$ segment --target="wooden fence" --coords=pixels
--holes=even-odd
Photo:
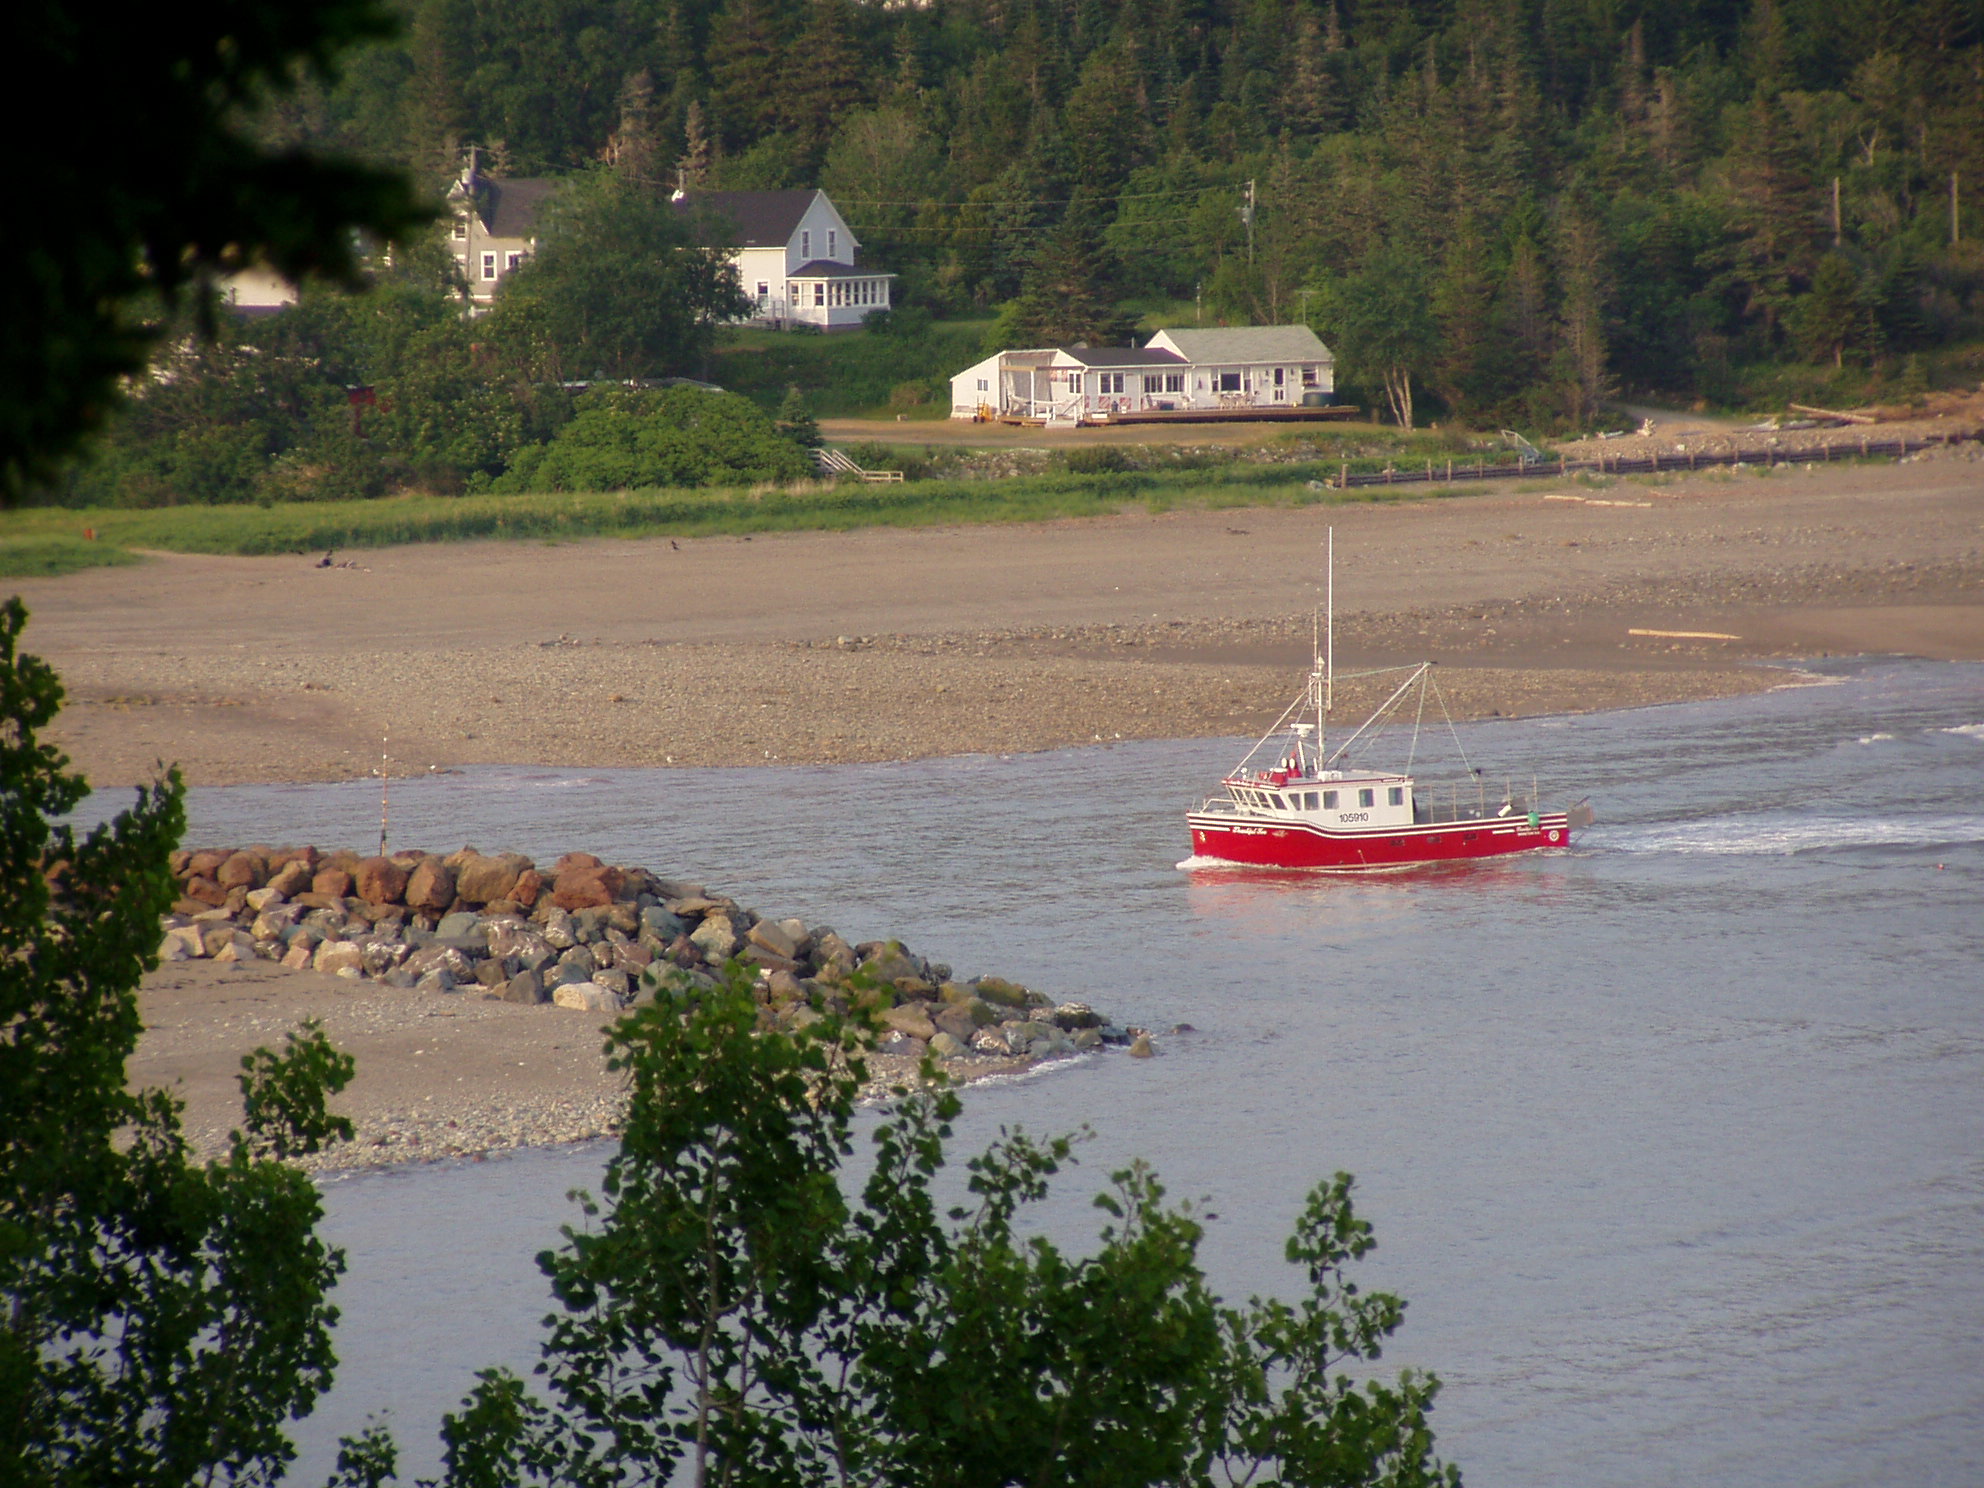
[[[1766,448],[1720,452],[1684,452],[1635,458],[1599,456],[1595,459],[1542,461],[1524,464],[1486,461],[1426,460],[1424,469],[1391,467],[1377,472],[1351,472],[1346,461],[1338,478],[1328,483],[1332,488],[1345,489],[1403,484],[1444,484],[1529,477],[1561,477],[1583,473],[1612,475],[1649,474],[1741,465],[1767,466],[1820,463],[1859,458],[1901,458],[1921,451],[1984,439],[1984,431],[1973,430],[1915,440],[1862,438],[1799,449]]]

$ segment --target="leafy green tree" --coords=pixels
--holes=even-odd
[[[16,191],[32,205],[8,229],[0,288],[0,505],[42,483],[115,406],[120,382],[136,373],[157,348],[164,311],[196,301],[210,277],[262,261],[295,280],[311,274],[351,283],[359,270],[353,230],[402,236],[426,217],[398,173],[260,144],[245,121],[258,105],[291,89],[300,77],[334,78],[339,53],[354,43],[392,34],[395,12],[382,0],[321,0],[304,6],[271,0],[215,0],[182,10],[133,10],[106,27],[99,13],[52,0],[20,0],[0,23],[0,47],[17,77],[35,79],[35,95],[77,101],[63,128],[49,131],[17,117],[16,135],[37,141],[18,161]],[[30,107],[28,92],[16,89],[15,109]]]
[[[30,1488],[271,1481],[293,1454],[283,1429],[327,1388],[333,1363],[327,1295],[343,1260],[314,1233],[322,1205],[309,1177],[284,1161],[350,1135],[349,1123],[327,1113],[324,1102],[350,1079],[351,1063],[308,1026],[280,1057],[263,1050],[243,1060],[246,1121],[223,1159],[201,1163],[191,1156],[172,1095],[126,1088],[125,1067],[140,1032],[135,988],[156,961],[159,917],[175,895],[167,861],[184,825],[178,773],[139,792],[135,806],[85,834],[50,822],[81,804],[89,788],[37,734],[56,716],[62,688],[46,664],[17,650],[26,611],[13,599],[0,606],[0,1005],[0,1482]]]
[[[1208,1290],[1196,1256],[1202,1228],[1140,1165],[1115,1174],[1095,1203],[1108,1216],[1092,1254],[1071,1257],[1023,1222],[1072,1153],[1071,1141],[1011,1134],[968,1164],[968,1201],[944,1213],[933,1190],[960,1102],[941,1082],[905,1092],[873,1133],[873,1166],[857,1195],[843,1181],[870,1032],[859,986],[843,988],[845,1013],[797,1005],[780,1014],[753,997],[751,968],[736,963],[715,987],[654,980],[655,1000],[613,1028],[613,1062],[631,1082],[627,1128],[597,1198],[581,1197],[583,1219],[540,1259],[557,1303],[542,1344],[542,1396],[507,1371],[490,1370],[443,1430],[450,1487],[687,1481],[695,1484],[924,1485],[1239,1483],[1428,1485],[1459,1482],[1434,1456],[1427,1417],[1438,1382],[1408,1370],[1394,1382],[1363,1378],[1403,1316],[1396,1296],[1360,1293],[1343,1273],[1373,1245],[1342,1174],[1312,1192],[1287,1251],[1308,1282],[1302,1300],[1225,1306]],[[389,1457],[377,1435],[352,1450],[377,1466]]]
[[[1406,430],[1414,428],[1414,380],[1429,366],[1436,344],[1436,329],[1431,314],[1424,267],[1416,253],[1393,246],[1379,252],[1355,273],[1324,282],[1315,312],[1328,342],[1354,375],[1381,383],[1395,421]]]
[[[644,390],[608,386],[592,389],[577,400],[574,416],[547,445],[523,449],[493,489],[587,491],[795,481],[811,473],[812,465],[802,448],[753,403],[738,395],[692,387]]]
[[[505,281],[489,324],[493,337],[538,337],[552,380],[619,379],[653,377],[701,370],[719,324],[745,311],[734,268],[723,254],[692,242],[689,224],[660,196],[601,169],[570,181],[541,215],[538,250]]]

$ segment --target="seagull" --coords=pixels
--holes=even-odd
[[[671,550],[680,551],[679,544],[672,538],[670,541]]]
[[[333,560],[334,550],[328,550],[325,554],[314,566],[322,568],[334,567]]]

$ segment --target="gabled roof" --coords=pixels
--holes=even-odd
[[[1106,347],[1058,348],[1058,355],[1072,359],[1088,367],[1109,367],[1178,366],[1185,364],[1186,359],[1164,348]]]
[[[784,247],[789,243],[805,213],[821,193],[817,189],[722,191],[698,191],[685,194],[674,202],[678,211],[724,219],[735,226],[736,234],[723,246],[738,247]]]
[[[1206,329],[1190,328],[1165,329],[1152,338],[1153,346],[1162,340],[1195,365],[1268,362],[1318,362],[1334,360],[1329,350],[1306,324]]]
[[[542,203],[555,192],[560,182],[549,178],[493,179],[477,175],[474,182],[475,209],[488,233],[495,237],[526,239],[534,237],[536,215]]]

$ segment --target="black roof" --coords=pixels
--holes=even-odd
[[[476,181],[477,209],[487,231],[494,237],[529,238],[535,235],[535,217],[540,206],[557,188],[560,182],[549,178],[493,179],[479,176]]]
[[[740,191],[695,191],[675,200],[676,209],[686,214],[722,218],[735,225],[735,235],[723,247],[783,247],[788,243],[818,192],[810,189]]]
[[[813,260],[791,271],[785,276],[790,279],[875,278],[891,278],[896,277],[893,273],[857,268],[847,264],[828,260]]]

